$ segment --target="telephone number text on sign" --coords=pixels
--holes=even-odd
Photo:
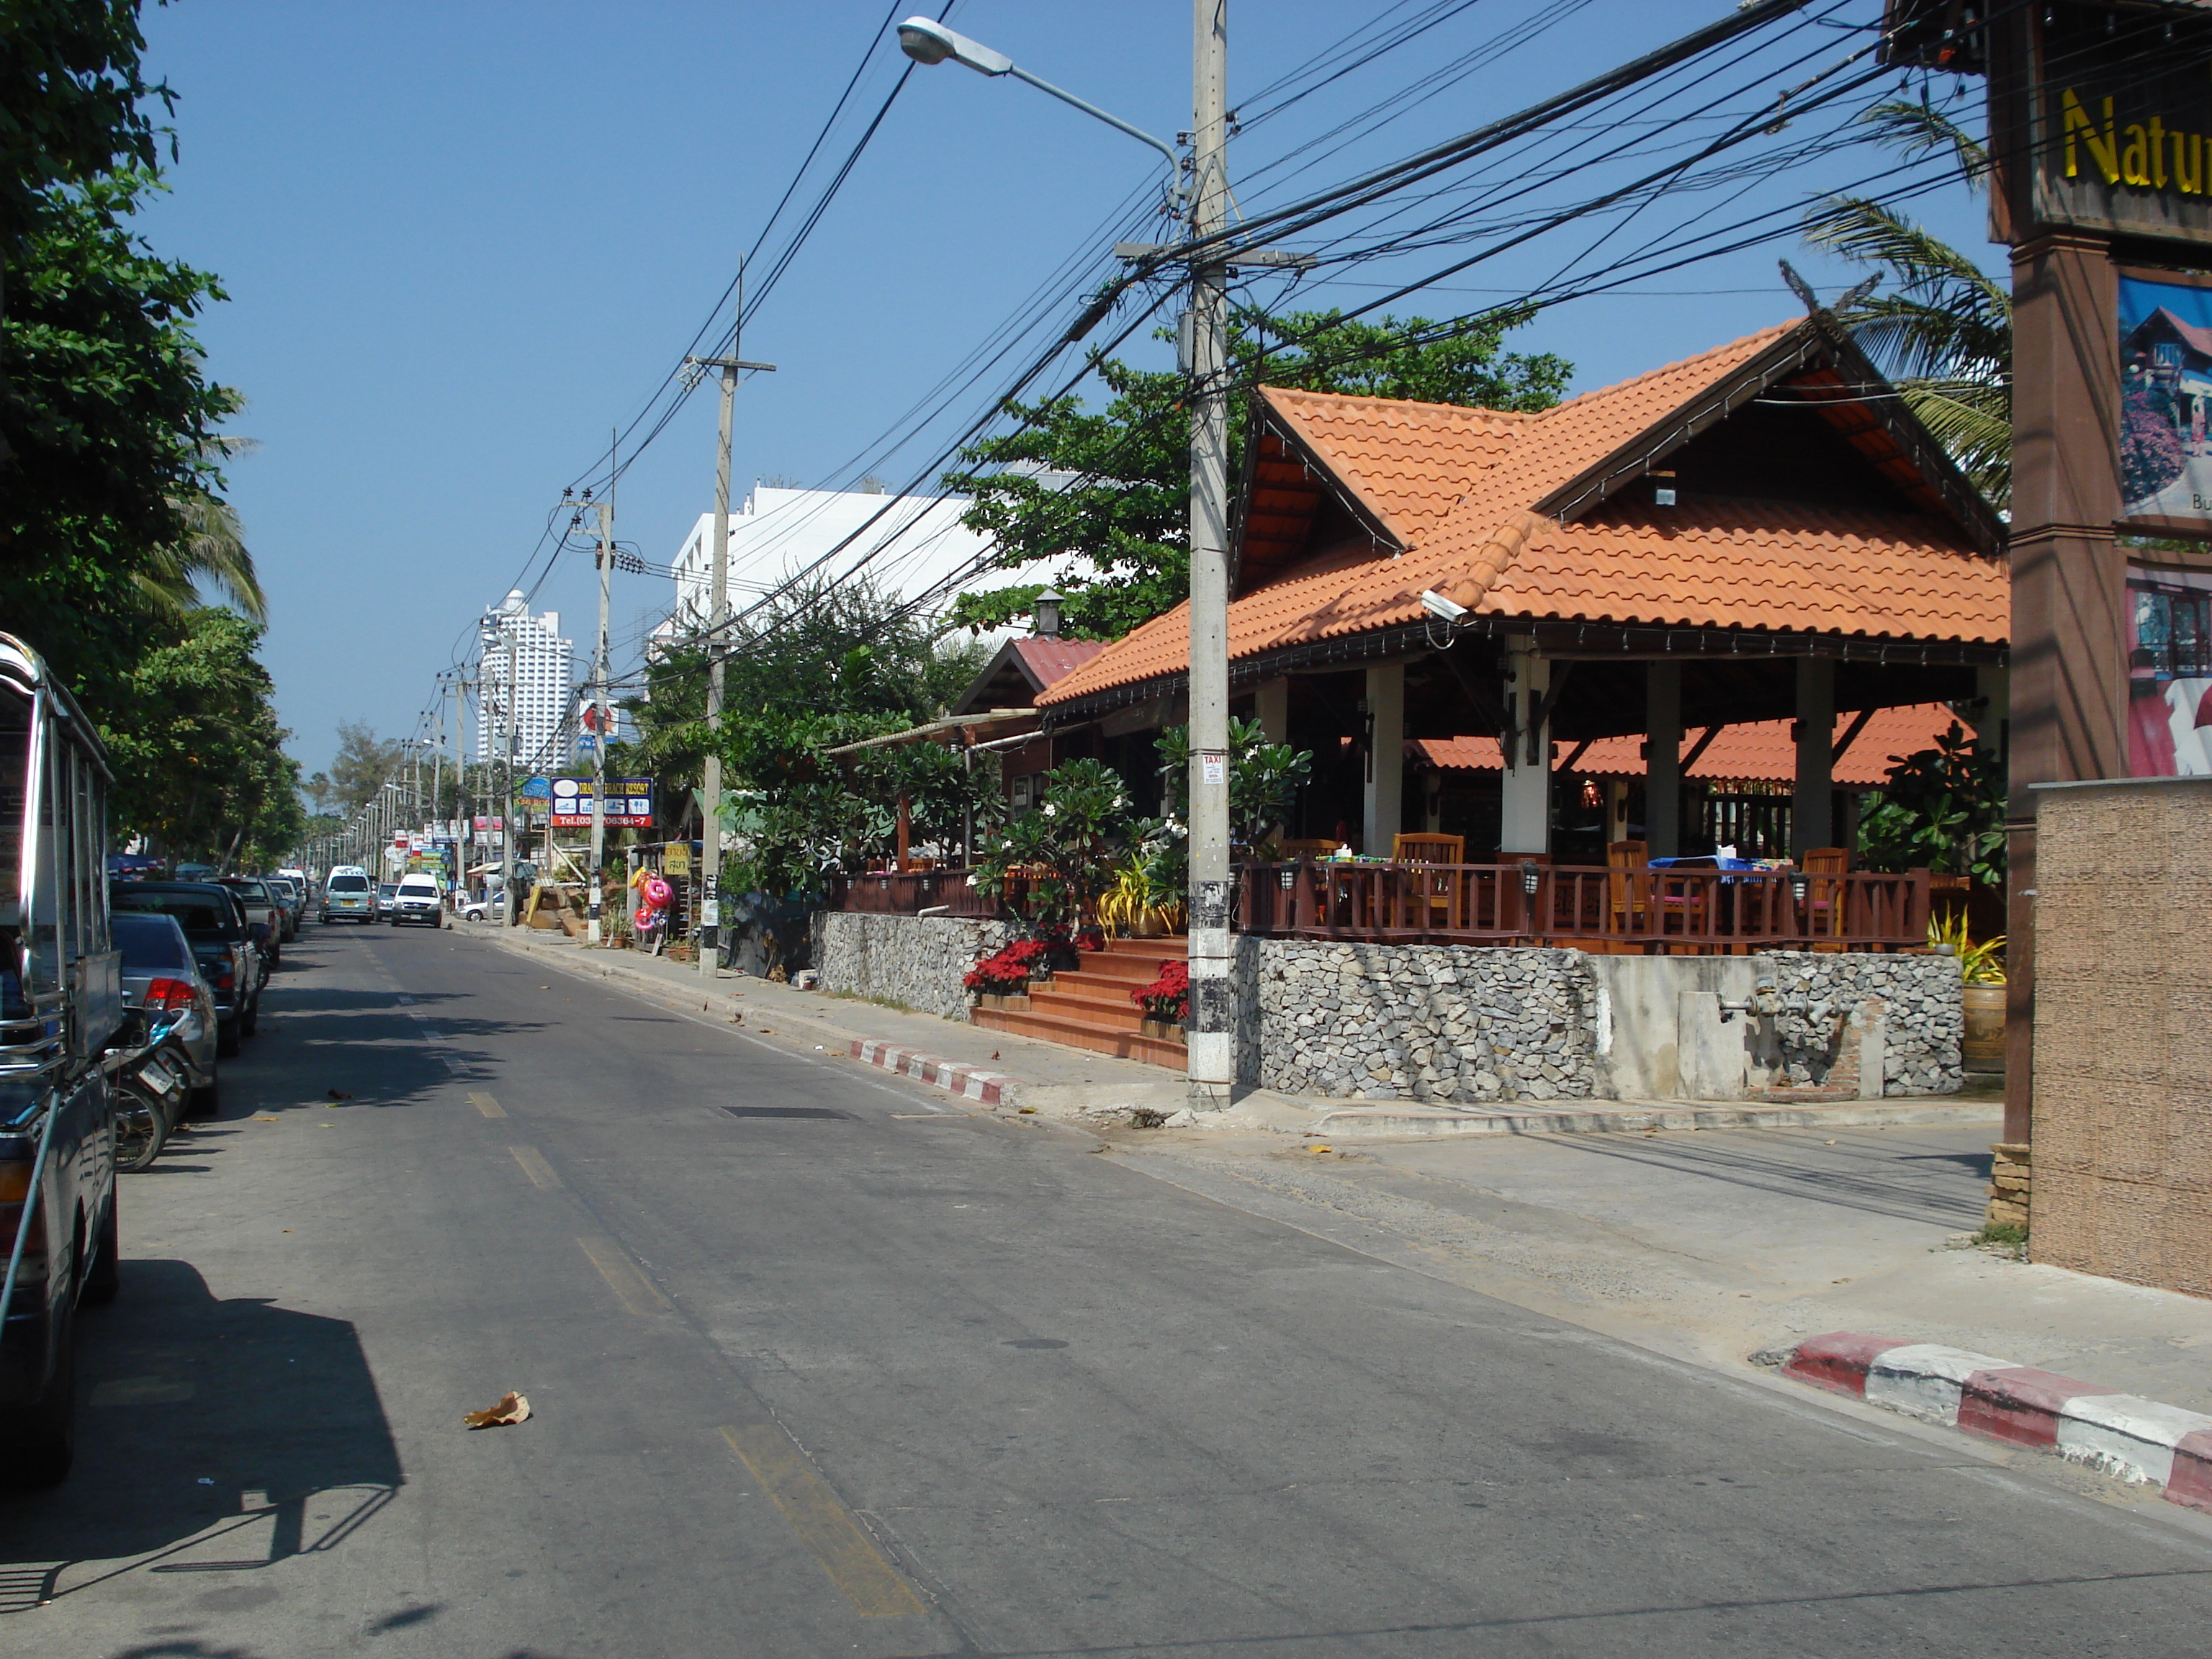
[[[610,779],[603,823],[609,828],[653,828],[654,822],[653,782],[652,779]],[[592,814],[593,781],[589,778],[557,777],[551,781],[550,827],[556,829],[590,828]]]

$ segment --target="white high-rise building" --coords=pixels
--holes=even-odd
[[[526,596],[517,589],[486,619],[497,632],[497,642],[483,646],[482,690],[478,706],[477,759],[481,762],[498,758],[507,726],[507,641],[514,641],[519,739],[516,764],[539,770],[568,764],[574,727],[571,722],[573,644],[560,634],[557,611],[528,615]]]

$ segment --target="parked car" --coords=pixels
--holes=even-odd
[[[430,874],[416,872],[404,876],[397,886],[391,920],[395,927],[407,921],[426,923],[436,928],[443,926],[443,896],[438,879]]]
[[[386,882],[377,884],[375,902],[377,921],[389,920],[393,915],[397,901],[398,884]]]
[[[357,866],[334,866],[325,880],[319,917],[325,925],[341,920],[372,924],[376,919],[374,890],[365,871]]]
[[[0,839],[21,883],[0,911],[0,1249],[16,1260],[11,1281],[0,1287],[0,1480],[19,1486],[49,1486],[65,1477],[73,1458],[77,1392],[74,1363],[76,1310],[112,1300],[119,1289],[113,1085],[101,1060],[126,1018],[107,907],[100,901],[106,858],[106,757],[96,731],[30,648],[0,634],[0,775],[11,781],[0,804]]]
[[[305,894],[303,886],[282,875],[270,875],[260,878],[277,901],[283,914],[284,924],[281,936],[283,942],[289,942],[295,939],[304,919]]]
[[[175,916],[212,991],[216,1006],[218,1054],[227,1057],[237,1054],[241,1039],[252,1035],[258,1024],[258,1002],[266,975],[264,959],[254,945],[242,905],[228,888],[217,884],[138,882],[111,885],[110,903],[115,914],[138,913],[163,914]]]
[[[260,944],[272,968],[280,963],[283,916],[282,908],[273,891],[260,878],[234,877],[222,878],[220,884],[229,890],[245,908],[249,927],[258,926],[266,929],[265,936],[256,941]]]
[[[169,1036],[185,1059],[192,1112],[203,1114],[214,1110],[217,1091],[218,1012],[213,988],[201,971],[198,959],[178,919],[172,914],[132,913],[118,909],[112,918],[113,938],[122,954],[122,985],[125,1006],[155,1018],[179,1015]]]

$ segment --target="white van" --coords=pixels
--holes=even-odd
[[[341,919],[374,926],[377,919],[374,887],[364,868],[358,866],[333,866],[323,886],[319,920],[326,925]]]

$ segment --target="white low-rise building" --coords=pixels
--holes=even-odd
[[[1040,561],[1018,569],[981,568],[992,541],[959,521],[970,503],[966,497],[896,496],[883,493],[790,489],[757,484],[730,517],[726,602],[736,613],[795,580],[867,580],[882,593],[908,601],[933,594],[928,613],[942,613],[962,589],[1051,581],[1068,569],[1088,569],[1087,562],[1069,558]],[[694,632],[708,621],[714,520],[710,511],[700,516],[673,563],[676,593],[672,615],[653,631],[655,643]]]

